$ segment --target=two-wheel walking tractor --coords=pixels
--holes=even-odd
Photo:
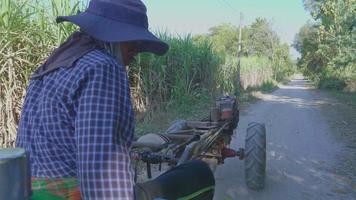
[[[265,125],[253,122],[248,125],[245,141],[245,148],[231,149],[230,143],[239,121],[239,106],[236,97],[226,96],[217,99],[215,104],[211,110],[209,116],[201,120],[196,121],[180,120],[173,122],[171,126],[167,129],[165,133],[147,134],[138,138],[134,143],[131,155],[133,160],[146,162],[145,166],[148,178],[152,177],[152,169],[151,165],[158,165],[161,171],[162,162],[171,167],[178,166],[191,160],[201,160],[207,163],[214,173],[217,165],[223,164],[226,158],[236,157],[245,162],[245,177],[247,185],[250,189],[258,190],[264,188],[266,163],[266,136]]]

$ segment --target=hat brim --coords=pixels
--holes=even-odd
[[[169,47],[166,43],[157,38],[156,36],[146,29],[142,27],[124,23],[113,20],[106,18],[88,12],[84,12],[77,15],[69,16],[61,16],[57,17],[57,23],[68,21],[73,23],[79,26],[83,31],[96,39],[106,42],[121,42],[140,41],[138,49],[139,48],[140,52],[150,52],[159,55],[163,55],[168,51]]]

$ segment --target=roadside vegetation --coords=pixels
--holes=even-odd
[[[340,167],[336,167],[335,173],[341,176],[350,177],[350,184],[355,188],[355,170],[356,160],[355,156],[356,150],[356,60],[356,32],[355,28],[356,22],[356,0],[322,0],[318,1],[314,0],[304,0],[305,7],[316,21],[310,22],[303,26],[295,37],[294,46],[300,53],[301,57],[298,61],[298,67],[307,77],[313,81],[315,85],[322,90],[323,97],[336,101],[330,105],[323,107],[322,111],[333,131],[334,136],[345,144],[345,148],[338,158]]]
[[[52,9],[42,6],[36,1],[23,1],[1,0],[0,3],[0,147],[13,146],[16,135],[16,131],[23,100],[27,86],[29,82],[29,77],[34,69],[42,63],[52,49],[63,41],[75,28],[70,24],[56,25],[52,16],[59,14],[69,14],[78,8],[79,4],[70,3],[70,1],[52,0],[51,5]]]
[[[336,131],[336,135],[342,138],[353,146],[356,144],[355,123],[356,103],[356,47],[355,49],[356,37],[355,23],[356,15],[356,0],[324,0],[320,1],[310,0],[304,0],[305,7],[316,21],[310,22],[303,26],[295,37],[294,46],[300,52],[301,57],[298,61],[298,65],[301,71],[314,82],[317,87],[324,90],[325,95],[337,101],[342,104],[336,106],[338,109],[325,109],[335,116],[341,116],[343,118],[330,123],[342,128]]]
[[[316,22],[311,22],[302,27],[295,38],[294,46],[301,54],[301,58],[298,63],[305,75],[312,79],[319,88],[333,90],[349,92],[356,92],[356,51],[355,47],[356,37],[355,23],[356,15],[356,0],[323,0],[319,1],[311,0],[304,0],[305,7],[309,12]]]
[[[237,81],[237,68],[238,64],[237,51],[239,28],[230,24],[223,24],[211,28],[208,34],[191,36],[186,36],[183,43],[171,42],[171,50],[165,57],[159,57],[151,56],[151,63],[155,61],[159,63],[152,66],[161,66],[165,69],[152,70],[152,67],[144,66],[147,61],[137,60],[141,62],[137,67],[141,70],[148,70],[152,74],[156,74],[156,76],[144,77],[141,72],[141,79],[151,84],[143,84],[139,88],[145,88],[146,94],[141,96],[141,102],[146,102],[142,105],[162,105],[162,101],[167,103],[152,112],[144,112],[143,116],[138,116],[139,120],[136,133],[141,134],[147,132],[152,132],[163,131],[174,119],[199,119],[203,117],[208,113],[212,103],[216,96],[223,95],[238,95],[240,102],[250,101],[254,98],[252,94],[256,91],[267,92],[273,91],[277,86],[278,82],[284,81],[296,71],[295,64],[289,54],[289,46],[281,42],[278,36],[273,30],[269,22],[265,19],[257,19],[254,23],[243,28],[242,35],[241,82],[240,88]],[[156,88],[165,87],[156,91],[158,95],[150,95],[154,90],[146,88],[151,86],[156,84]],[[170,98],[162,98],[161,94],[167,94],[170,90],[172,95],[163,95]],[[200,48],[194,50],[190,46],[194,44]],[[178,85],[170,84],[178,79]],[[182,38],[173,38],[173,41],[182,40]],[[152,81],[154,77],[159,81]],[[187,66],[187,58],[190,62]],[[153,103],[158,99],[158,103]],[[195,63],[191,61],[196,59]],[[202,61],[198,60],[203,57]],[[150,103],[146,103],[149,99]]]
[[[160,37],[171,45],[170,51],[164,56],[160,57],[149,54],[142,54],[138,56],[135,63],[129,67],[129,75],[134,106],[137,113],[137,133],[160,130],[177,118],[202,118],[207,112],[213,99],[221,94],[230,95],[237,95],[241,99],[248,99],[248,92],[261,89],[268,91],[274,88],[276,81],[282,81],[294,72],[294,64],[289,55],[289,48],[287,44],[283,44],[266,19],[257,19],[254,23],[243,28],[241,70],[241,89],[237,83],[237,59],[236,52],[238,41],[238,28],[229,24],[224,24],[211,28],[209,34],[203,35],[187,35],[179,36],[168,33],[160,33]],[[78,9],[82,10],[86,6],[72,0],[55,0],[39,1],[33,0],[21,1],[1,0],[0,5],[0,142],[0,147],[13,147],[22,104],[31,73],[43,62],[53,49],[61,43],[77,28],[69,23],[57,25],[54,16],[75,14]]]

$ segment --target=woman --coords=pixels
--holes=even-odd
[[[125,68],[138,52],[150,52],[161,55],[168,51],[168,46],[148,31],[148,23],[145,5],[139,0],[92,0],[88,9],[84,12],[74,16],[57,17],[57,22],[69,21],[79,26],[81,31],[73,34],[59,48],[54,51],[44,64],[37,69],[31,78],[22,111],[16,144],[20,147],[25,148],[30,154],[31,174],[33,178],[32,187],[35,199],[39,197],[50,199],[111,199],[130,200],[134,198],[132,175],[129,154],[133,137],[134,127],[134,116],[131,105],[129,85]]]

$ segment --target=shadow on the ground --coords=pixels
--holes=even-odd
[[[244,162],[236,159],[228,159],[225,164],[219,168],[216,174],[217,187],[216,200],[224,200],[247,199],[249,200],[266,199],[354,199],[356,196],[356,186],[350,173],[354,174],[356,170],[345,173],[340,173],[336,170],[346,167],[337,162],[341,151],[336,145],[327,145],[335,143],[324,138],[330,135],[325,133],[330,131],[328,126],[325,122],[322,110],[326,108],[343,105],[335,100],[330,98],[326,98],[317,90],[312,87],[311,83],[303,79],[296,79],[286,86],[281,86],[280,89],[270,94],[258,94],[256,97],[261,100],[255,104],[243,114],[238,133],[231,145],[235,148],[244,146],[244,131],[249,120],[265,122],[268,129],[274,128],[279,134],[266,132],[268,136],[267,155],[267,172],[265,189],[261,191],[254,191],[247,188],[244,179]],[[308,117],[315,120],[316,123],[323,122],[325,125],[314,124],[308,121]],[[294,121],[298,122],[298,127],[293,127]],[[286,116],[279,116],[279,111],[283,112]],[[291,118],[287,120],[284,118]]]

